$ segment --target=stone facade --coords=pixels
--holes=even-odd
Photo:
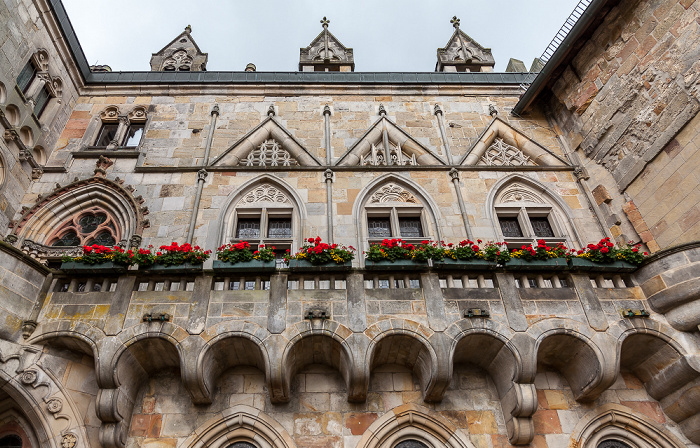
[[[75,448],[259,447],[407,448],[408,441],[432,448],[571,447],[698,447],[700,443],[700,300],[700,254],[694,162],[698,158],[695,73],[699,8],[691,1],[636,2],[625,6],[593,1],[587,30],[571,31],[572,47],[585,49],[533,73],[490,73],[494,57],[452,23],[455,30],[446,47],[438,50],[437,72],[413,74],[354,73],[354,55],[326,29],[301,53],[299,73],[204,72],[206,59],[187,29],[151,59],[152,72],[91,71],[78,48],[60,0],[30,0],[2,6],[0,120],[7,137],[1,141],[0,214],[0,311],[0,444],[20,439],[23,447]],[[606,236],[643,243],[654,254],[634,272],[544,268],[524,272],[508,266],[470,270],[433,265],[382,271],[366,265],[361,254],[375,238],[368,223],[379,216],[393,237],[403,236],[406,218],[420,229],[417,239],[507,241],[513,246],[536,239],[531,218],[546,218],[553,234],[546,241],[579,249]],[[209,259],[199,272],[154,273],[132,268],[123,272],[75,273],[60,269],[60,256],[102,234],[127,247],[187,242],[211,249],[236,238],[241,220],[257,220],[260,242],[294,250],[309,236],[360,248],[351,268],[341,272],[277,269],[272,272],[223,272]],[[29,60],[39,65],[48,58],[48,80],[62,82],[37,120],[25,114],[36,106],[19,76]],[[274,239],[263,227],[274,218],[288,222],[290,234]],[[499,219],[519,218],[523,236],[506,236]],[[98,211],[106,218],[88,231],[77,220]],[[25,123],[42,151],[30,156]]]

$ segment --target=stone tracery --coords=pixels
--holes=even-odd
[[[390,183],[377,190],[370,198],[369,203],[405,202],[418,204],[419,202],[410,192],[399,185],[392,183]]]
[[[480,165],[495,166],[519,166],[534,165],[531,161],[529,157],[524,154],[520,149],[507,143],[501,138],[496,138],[482,156],[478,164]]]
[[[258,148],[253,150],[243,159],[238,164],[242,166],[298,166],[299,164],[293,156],[286,150],[274,139],[267,139]]]

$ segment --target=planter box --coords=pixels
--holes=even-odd
[[[554,258],[546,260],[537,260],[529,261],[513,258],[504,265],[507,270],[520,271],[559,271],[568,269],[569,267],[566,258]]]
[[[289,269],[293,272],[340,272],[349,271],[352,267],[352,262],[349,261],[342,264],[330,263],[319,265],[312,265],[309,261],[293,259],[289,261]]]
[[[453,270],[457,271],[466,270],[464,271],[492,270],[497,267],[497,263],[481,259],[461,260],[454,260],[450,258],[445,258],[442,260],[433,262],[435,269],[442,270]]]
[[[617,261],[610,263],[597,263],[584,258],[574,257],[569,261],[570,270],[577,271],[613,272],[634,272],[638,267],[625,261]]]
[[[173,266],[166,266],[159,264],[155,264],[147,267],[143,266],[139,266],[139,271],[147,273],[160,274],[166,275],[177,274],[182,274],[201,273],[203,264],[195,264],[185,263],[185,264]]]
[[[223,273],[273,273],[276,268],[276,264],[275,260],[267,262],[260,260],[253,260],[245,262],[232,263],[218,260],[214,260],[213,264],[213,268],[216,272]]]
[[[365,263],[366,270],[398,271],[423,271],[428,269],[428,265],[427,262],[418,262],[411,260],[398,260],[393,262],[388,260],[384,260],[376,262],[366,260]]]
[[[65,262],[61,264],[61,270],[70,274],[83,274],[87,275],[91,274],[112,275],[122,274],[126,272],[128,268],[127,266],[115,264],[111,261],[93,265],[77,262]]]

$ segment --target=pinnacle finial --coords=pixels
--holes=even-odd
[[[324,29],[327,28],[330,22],[331,21],[327,19],[325,15],[322,20],[319,22],[323,25],[322,26]]]
[[[275,112],[274,105],[270,105],[268,109],[267,114],[269,117],[273,117],[275,116]]]
[[[450,22],[451,23],[452,23],[454,27],[458,29],[460,25],[460,19],[455,16],[454,15]]]
[[[187,33],[191,33],[192,31],[191,25],[188,24],[185,28],[185,30]]]

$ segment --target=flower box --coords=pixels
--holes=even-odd
[[[458,271],[465,270],[469,271],[486,270],[491,270],[497,268],[497,263],[478,258],[467,260],[455,260],[451,258],[445,258],[442,260],[433,262],[434,268],[440,270],[453,270]]]
[[[335,263],[329,263],[318,265],[313,265],[308,260],[292,259],[289,262],[289,269],[293,272],[341,272],[350,270],[352,267],[352,260],[341,264]]]
[[[174,274],[185,274],[198,273],[202,271],[202,264],[195,264],[186,263],[179,265],[171,265],[167,266],[160,264],[155,264],[148,266],[139,266],[139,270],[148,273],[169,275]]]
[[[569,266],[572,271],[585,271],[608,272],[634,272],[638,267],[626,261],[621,260],[608,263],[597,263],[585,258],[578,257],[574,257],[569,260]]]
[[[566,258],[553,258],[545,260],[534,260],[528,261],[523,259],[513,258],[507,262],[505,266],[507,270],[522,271],[558,271],[565,270],[569,268]]]
[[[213,268],[216,272],[223,273],[271,273],[275,271],[276,267],[276,261],[249,260],[251,261],[233,263],[226,261],[214,260],[213,264]]]
[[[427,262],[419,262],[411,260],[397,260],[393,262],[389,260],[374,261],[366,260],[365,265],[366,269],[370,270],[393,271],[412,271],[427,270],[428,266]]]
[[[87,264],[79,262],[72,261],[68,262],[63,262],[60,269],[69,274],[98,274],[103,275],[118,274],[122,274],[127,271],[128,267],[124,265],[116,264],[110,261],[97,264]]]

